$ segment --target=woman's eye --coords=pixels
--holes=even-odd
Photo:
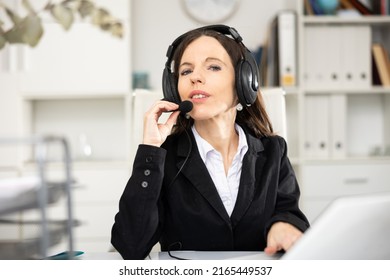
[[[213,71],[217,71],[221,70],[221,67],[217,65],[211,65],[210,64],[209,69]]]
[[[181,77],[182,76],[185,76],[191,73],[191,70],[187,69],[183,70],[180,72]]]

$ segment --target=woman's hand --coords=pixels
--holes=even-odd
[[[289,250],[296,241],[302,236],[302,232],[292,225],[288,223],[282,222],[275,222],[271,227],[268,234],[267,239],[267,246],[264,251],[267,255],[272,255],[283,249],[285,251]]]
[[[158,123],[158,120],[162,114],[162,113],[179,109],[178,108],[178,104],[166,101],[160,100],[155,103],[144,115],[144,125],[143,144],[151,145],[155,146],[160,147],[162,143],[166,140],[167,136],[171,133],[173,126],[176,122],[177,118],[181,112],[178,111],[172,112],[165,123]]]

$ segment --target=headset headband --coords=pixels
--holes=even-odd
[[[232,27],[231,27],[224,25],[208,25],[210,26],[201,27],[187,32],[176,38],[168,48],[166,53],[167,59],[168,57],[166,64],[164,65],[170,69],[171,65],[171,63],[174,53],[174,51],[184,38],[191,32],[191,33],[195,31],[213,30],[222,34],[227,35],[231,35],[234,40],[238,43],[242,43],[242,38],[238,32]]]

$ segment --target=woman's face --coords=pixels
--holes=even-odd
[[[193,102],[194,107],[190,114],[194,120],[207,120],[213,118],[223,117],[227,113],[231,114],[235,112],[236,96],[234,87],[235,81],[235,72],[229,55],[220,43],[215,38],[207,36],[201,36],[188,45],[181,59],[178,72],[178,90],[182,100],[189,100]]]

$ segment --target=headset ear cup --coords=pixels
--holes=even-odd
[[[177,91],[176,82],[174,76],[167,67],[165,67],[163,73],[163,77],[162,84],[163,90],[164,100],[172,102],[179,104],[180,103],[180,99],[179,95]]]
[[[175,103],[178,104],[181,102],[181,99],[177,89],[177,82],[174,75],[172,74],[169,75],[169,80],[171,91],[171,99],[170,101]]]
[[[241,71],[243,60],[241,60],[236,67],[236,73],[235,77],[236,87],[236,91],[238,98],[239,102],[244,106],[246,106],[246,100],[244,96],[244,92],[243,89],[241,76],[242,76]]]
[[[167,67],[165,67],[163,71],[162,80],[162,85],[164,100],[169,100],[171,96],[171,92],[169,80],[169,71]]]
[[[247,106],[252,105],[255,101],[257,97],[258,83],[257,78],[257,74],[256,69],[252,69],[251,63],[246,60],[241,60],[237,66],[236,77],[236,87],[238,98],[241,104]]]

